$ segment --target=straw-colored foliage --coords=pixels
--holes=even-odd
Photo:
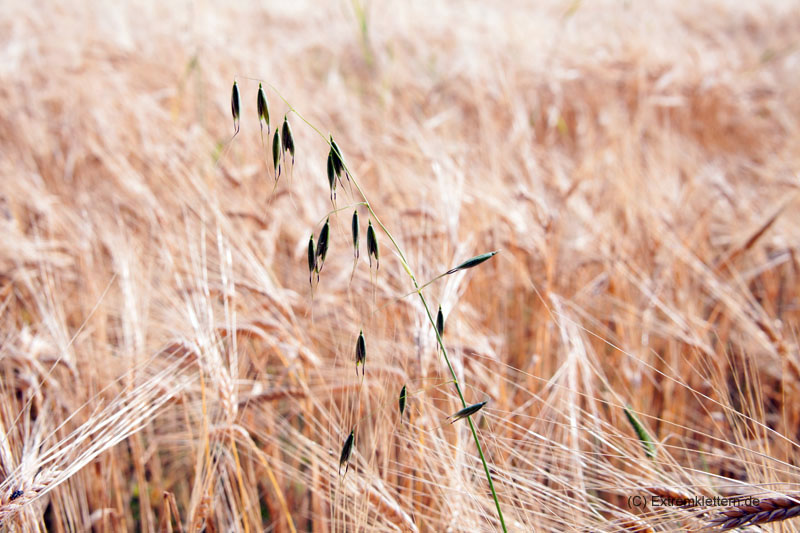
[[[800,5],[786,1],[412,1],[258,2],[44,0],[1,3],[0,32],[0,520],[7,531],[238,531],[499,531],[499,519],[468,423],[446,419],[462,410],[429,317],[413,291],[406,265],[421,285],[473,256],[500,249],[490,261],[443,277],[423,289],[432,313],[441,305],[447,320],[444,343],[468,405],[489,402],[472,416],[509,531],[681,531],[726,525],[794,531],[800,468],[800,248]],[[650,498],[760,497],[756,507],[657,506]],[[371,222],[382,256],[353,253],[352,210],[359,209],[362,233]],[[331,133],[349,170],[336,177],[335,214],[326,167]],[[278,183],[271,148],[285,115],[291,124],[292,152],[284,151]],[[325,267],[308,259],[309,240],[331,216]],[[355,179],[405,252],[404,264],[354,188]],[[364,375],[354,375],[354,341],[363,329],[369,351]],[[272,128],[263,134],[256,103],[260,81],[269,100]],[[232,80],[237,81],[242,105],[236,138],[230,107]],[[342,445],[355,432],[347,467],[339,470]],[[273,87],[321,132],[316,132],[291,111]],[[406,384],[403,416],[397,399]]]

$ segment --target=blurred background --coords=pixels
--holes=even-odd
[[[800,415],[798,320],[800,6],[795,2],[509,1],[494,5],[476,1],[120,2],[0,2],[0,452],[0,521],[10,531],[501,531],[501,523],[468,425],[444,420],[462,407],[424,310],[401,263],[391,240],[379,231],[380,269],[367,259],[366,222],[377,224],[351,180],[344,178],[333,206],[325,168],[331,133],[352,174],[422,284],[477,253],[502,251],[481,266],[445,277],[424,289],[432,314],[441,305],[446,321],[444,342],[468,404],[490,400],[474,420],[508,531],[682,531],[710,526],[721,508],[630,506],[631,495],[778,496],[797,493]],[[306,245],[330,215],[331,239],[325,267],[309,287]],[[270,139],[286,116],[297,148],[275,181]],[[265,87],[272,121],[262,130],[255,107],[259,81]],[[365,377],[355,376],[354,347],[361,330],[368,346]],[[339,475],[339,454],[351,429],[357,435],[346,476]],[[355,262],[349,224],[355,209],[361,221],[360,258]],[[234,79],[243,99],[237,136],[229,103]],[[402,385],[410,396],[404,418],[396,410]],[[799,525],[787,520],[762,527],[794,532]]]

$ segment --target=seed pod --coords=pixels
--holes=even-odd
[[[354,428],[346,439],[344,443],[340,457],[339,471],[339,475],[341,475],[341,468],[345,465],[345,476],[349,468],[349,459],[352,452],[353,445],[354,441]]]
[[[405,384],[404,384],[401,390],[398,402],[399,404],[400,415],[402,419],[404,413],[406,405],[407,397],[407,388]]]
[[[329,152],[326,165],[327,169],[327,175],[331,192],[331,197],[332,201],[335,199],[336,193],[335,194],[336,186],[336,178],[332,152]]]
[[[231,98],[231,108],[234,124],[235,132],[238,133],[239,127],[241,104],[240,94],[239,90],[238,83],[234,81]]]
[[[265,92],[263,88],[261,83],[259,83],[259,87],[257,99],[257,106],[259,121],[263,130],[264,121],[265,122],[268,130],[267,132],[269,136],[270,126],[270,121],[268,105]]]
[[[8,501],[12,501],[24,495],[24,491],[18,489],[13,491]]]
[[[285,116],[282,128],[282,132],[283,148],[284,152],[287,151],[291,154],[292,158],[292,164],[294,164],[295,146],[292,131],[290,125],[286,116]]]
[[[277,127],[273,137],[273,141],[272,152],[276,179],[276,181],[280,174],[281,141],[280,133]]]
[[[312,281],[312,277],[317,268],[315,249],[313,234],[311,234],[310,239],[308,245],[308,260],[309,274],[309,278],[310,284]]]
[[[479,403],[468,406],[462,409],[454,414],[449,416],[451,424],[458,420],[462,419],[476,413],[486,405],[487,401],[484,401]]]
[[[379,251],[377,237],[374,229],[372,225],[370,219],[368,226],[367,234],[367,238],[368,254],[370,258],[370,267],[371,265],[371,259],[374,255],[376,262],[376,269],[379,268]]]
[[[458,271],[468,269],[478,265],[486,261],[498,253],[498,251],[494,251],[485,254],[479,255],[469,259],[461,264],[446,272],[445,275],[451,274]]]
[[[344,169],[344,163],[342,153],[338,145],[333,139],[332,135],[330,135],[331,153],[333,157],[333,161],[336,175],[340,177]]]
[[[318,273],[321,271],[328,251],[330,226],[329,225],[329,217],[320,232],[316,252],[316,269]]]
[[[356,346],[356,374],[357,376],[358,366],[362,364],[362,378],[365,371],[365,364],[366,352],[365,341],[362,330],[359,335]]]
[[[442,310],[441,305],[439,305],[436,322],[436,328],[440,338],[443,338],[444,328],[444,316]]]
[[[359,256],[359,222],[358,213],[357,209],[355,209],[352,218],[351,227],[354,249],[354,254],[357,259]]]

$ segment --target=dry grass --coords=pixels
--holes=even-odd
[[[297,161],[284,169],[275,192],[270,146],[262,146],[256,108],[257,77],[273,84],[323,132],[332,132],[379,215],[401,243],[421,283],[478,253],[499,249],[503,252],[479,267],[443,278],[425,290],[433,308],[441,303],[447,317],[446,343],[469,403],[492,399],[475,418],[510,531],[681,531],[706,527],[721,508],[628,506],[631,495],[664,494],[774,498],[798,493],[800,481],[799,271],[800,7],[791,2],[505,2],[501,11],[481,2],[278,3],[268,7],[199,2],[6,2],[0,16],[0,475],[0,522],[8,531],[180,531],[496,531],[500,525],[466,424],[443,424],[459,408],[422,306],[413,298],[385,305],[412,287],[382,234],[379,275],[362,253],[353,282],[349,208],[331,217],[331,248],[312,301],[306,263],[308,236],[317,233],[330,207],[326,168],[327,144],[291,116]],[[361,328],[369,343],[369,364],[363,381],[353,375],[353,341]],[[241,131],[231,144],[230,90],[236,75],[242,92]],[[337,475],[340,445],[359,422],[347,477]],[[651,460],[624,413],[627,404],[653,440]],[[273,130],[279,127],[287,106],[268,92]],[[781,531],[800,530],[798,519],[763,524]],[[408,383],[406,420],[398,417],[397,398]],[[336,194],[340,207],[352,202],[346,181]]]

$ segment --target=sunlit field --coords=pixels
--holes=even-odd
[[[800,3],[785,1],[408,1],[258,2],[46,0],[0,4],[0,531],[389,532],[799,531],[800,522]]]

